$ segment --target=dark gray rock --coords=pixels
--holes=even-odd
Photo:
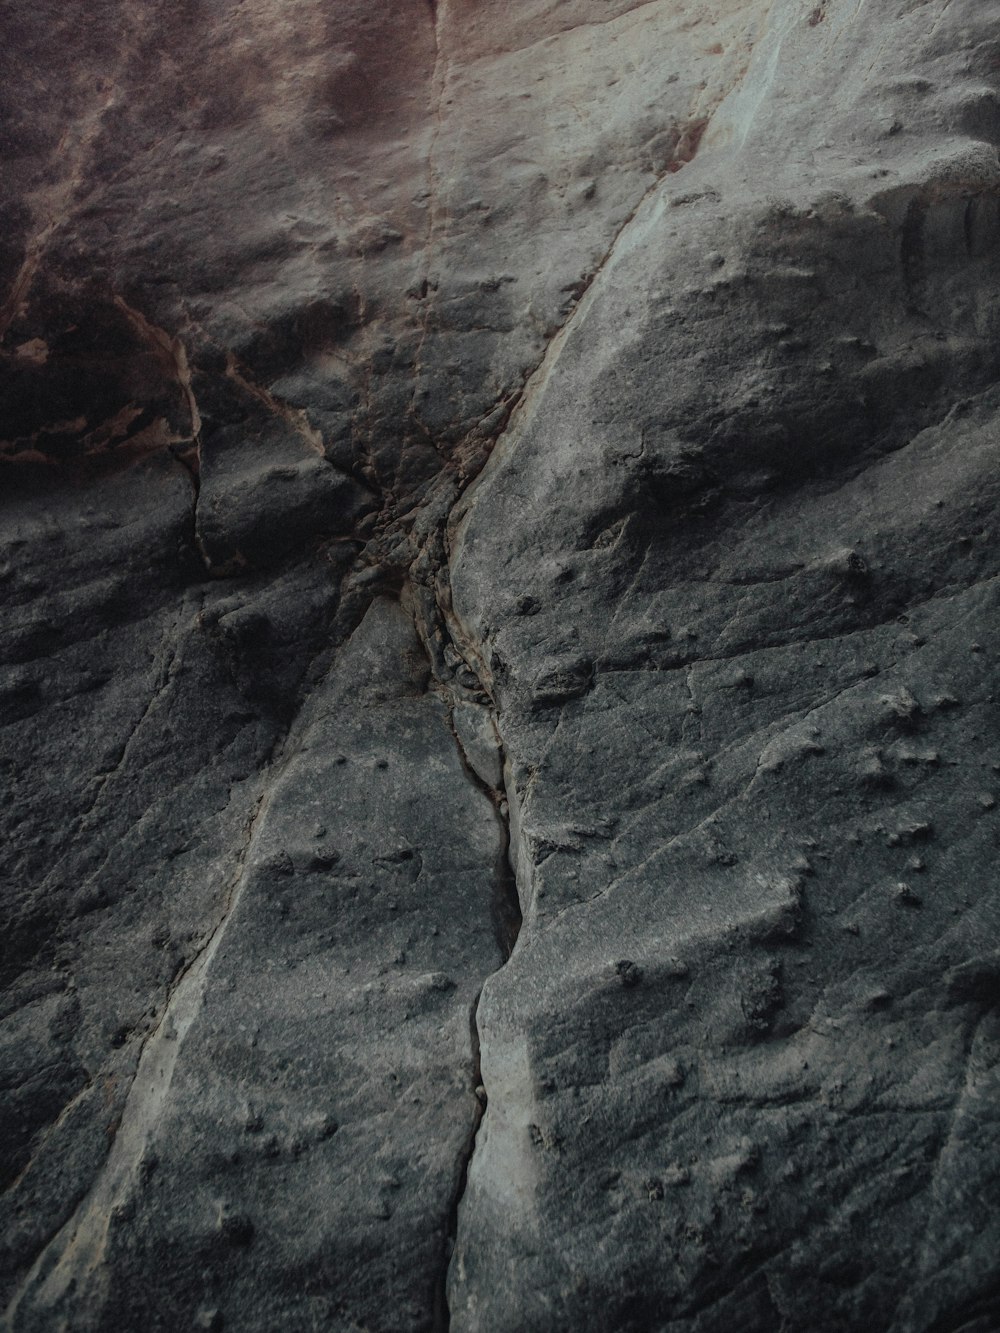
[[[0,1056],[0,1282],[11,1330],[91,1329],[843,1330],[985,1333],[999,1324],[997,1094],[997,504],[1000,7],[994,0],[742,0],[393,4],[104,2],[72,16],[51,2],[4,14],[5,221],[0,246],[0,738],[4,931]]]

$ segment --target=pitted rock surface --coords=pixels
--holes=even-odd
[[[5,1328],[20,1330],[241,1329],[985,1333],[1000,1326],[1000,1054],[997,422],[1000,418],[1000,6],[993,0],[519,0],[518,4],[197,0],[177,6],[103,0],[78,13],[52,3],[3,8],[4,224],[0,252],[0,749],[5,773],[3,1007],[0,1011],[0,1268]]]

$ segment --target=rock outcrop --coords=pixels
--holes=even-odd
[[[998,774],[1000,295],[1000,4],[990,0],[524,0],[515,5],[295,0],[102,2],[77,15],[49,2],[4,15],[5,223],[0,261],[0,540],[4,929],[0,1141],[4,1325],[16,1333],[61,1329],[616,1330],[986,1333],[1000,1325]]]

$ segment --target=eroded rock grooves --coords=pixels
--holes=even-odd
[[[45,1],[2,14],[5,187],[0,245],[0,741],[4,933],[0,1006],[0,1298],[11,1333],[187,1328],[395,1333],[732,1333],[988,1333],[998,1325],[1000,728],[997,724],[1000,352],[1000,4],[995,0],[523,0],[504,6],[460,0],[263,0],[66,7]]]

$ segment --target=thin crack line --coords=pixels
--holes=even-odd
[[[521,391],[513,405],[501,432],[496,438],[489,458],[497,456],[497,449],[517,440],[530,423],[532,409],[536,404],[565,345],[595,300],[600,280],[615,260],[633,226],[649,201],[660,191],[670,178],[695,159],[701,141],[715,111],[723,99],[721,94],[707,115],[699,117],[696,112],[685,124],[677,125],[678,137],[670,160],[643,193],[618,228],[601,258],[585,279],[575,303],[562,324],[547,344],[539,361],[524,379]],[[468,507],[463,515],[463,521],[469,511]]]
[[[669,166],[647,189],[615,234],[601,261],[590,275],[577,301],[559,330],[548,343],[538,365],[524,380],[490,452],[477,474],[481,477],[487,461],[496,456],[496,445],[510,437],[518,422],[530,409],[577,323],[591,304],[597,282],[615,256],[624,237],[647,202],[671,171]],[[435,1290],[435,1333],[446,1333],[450,1327],[451,1313],[447,1298],[447,1280],[458,1223],[458,1212],[466,1187],[479,1129],[483,1119],[486,1091],[462,1162],[459,1184],[448,1229],[442,1272]],[[437,610],[455,645],[465,644],[468,651],[461,654],[477,677],[483,692],[497,705],[489,685],[491,674],[478,646],[454,613],[449,594],[446,606],[439,594],[436,598]],[[443,519],[442,532],[445,560],[450,565],[452,546],[450,531],[456,507],[465,494],[471,479],[467,479]],[[481,1051],[477,998],[471,1015],[474,1032],[473,1042],[476,1050]],[[504,819],[507,834],[506,859],[510,865],[510,828],[509,801],[507,797]],[[703,124],[692,142],[692,158],[704,128]],[[475,1078],[482,1080],[480,1055],[476,1060]],[[435,26],[435,36],[440,50],[440,35]],[[437,23],[438,13],[432,0],[432,10]],[[516,894],[516,873],[514,869],[512,877]],[[678,144],[682,143],[684,131],[680,131]],[[518,893],[518,911],[520,915],[520,897]]]
[[[167,632],[165,649],[156,670],[156,678],[152,692],[109,769],[96,775],[97,785],[86,809],[76,818],[72,834],[63,845],[72,848],[82,834],[88,833],[95,827],[94,815],[108,786],[122,771],[140,732],[158,703],[168,694],[176,679],[175,668],[183,647],[182,637],[179,633],[188,608],[188,598]],[[40,889],[44,892],[66,866],[71,852],[65,851],[41,881]],[[114,849],[110,847],[99,865],[88,874],[80,886],[81,891],[90,886],[105,867]]]
[[[216,925],[169,992],[160,1017],[142,1042],[139,1058],[108,1155],[90,1189],[69,1218],[40,1253],[5,1311],[5,1323],[11,1328],[24,1299],[33,1293],[44,1307],[51,1308],[81,1279],[100,1270],[114,1206],[136,1175],[169,1093],[177,1060],[188,1031],[198,1016],[205,978],[224,939],[229,922],[238,907],[246,881],[246,862],[261,818],[270,800],[265,788],[245,826],[246,834],[237,872],[230,886],[223,911]]]
[[[192,485],[191,545],[203,564],[206,573],[212,573],[211,561],[199,530],[199,506],[201,490],[202,452],[202,417],[193,386],[193,374],[184,340],[178,335],[172,335],[164,329],[152,323],[143,312],[128,304],[119,294],[113,300],[139,335],[151,348],[156,356],[164,363],[177,384],[186,402],[190,423],[190,442],[188,448],[181,450],[170,445],[169,452],[186,472]]]
[[[499,788],[493,789],[474,769],[458,731],[454,714],[456,705],[464,700],[464,693],[439,670],[445,653],[435,642],[435,637],[444,637],[466,663],[478,682],[478,694],[488,699],[494,716],[497,704],[469,652],[463,653],[451,630],[454,622],[440,596],[419,596],[419,590],[411,585],[412,594],[408,600],[418,637],[423,646],[438,693],[448,708],[448,723],[465,776],[492,804],[500,837],[492,884],[490,908],[497,944],[503,957],[498,972],[509,962],[521,933],[522,917],[515,871],[511,863],[510,804],[505,782],[506,760],[499,734],[497,738],[501,777]],[[433,1309],[433,1333],[447,1333],[452,1323],[447,1294],[447,1280],[457,1235],[459,1210],[467,1188],[469,1172],[488,1102],[481,1067],[481,1037],[478,1018],[481,988],[470,1006],[471,1080],[475,1106],[472,1123],[460,1153],[456,1185],[448,1216],[440,1265],[434,1284]]]
[[[288,766],[300,750],[304,735],[296,735],[294,723],[276,744],[261,778],[261,790],[244,826],[244,840],[219,919],[170,990],[159,1017],[141,1044],[136,1067],[108,1154],[93,1183],[71,1215],[41,1251],[13,1295],[4,1315],[4,1327],[12,1327],[19,1308],[30,1294],[50,1309],[83,1277],[100,1274],[113,1208],[140,1168],[150,1138],[158,1124],[171,1087],[175,1066],[188,1031],[197,1019],[204,998],[206,978],[241,901],[247,883],[249,857],[275,793]]]

